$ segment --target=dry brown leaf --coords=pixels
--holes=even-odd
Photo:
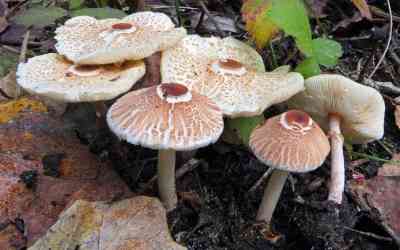
[[[25,244],[32,245],[34,241],[45,234],[49,227],[55,223],[60,213],[77,199],[85,199],[94,201],[101,200],[111,200],[117,197],[126,197],[131,195],[129,189],[113,171],[109,163],[103,163],[98,160],[95,155],[91,154],[86,146],[82,145],[72,129],[62,121],[51,117],[46,113],[36,113],[30,112],[21,114],[19,118],[7,123],[0,124],[0,223],[7,230],[0,230],[0,249],[21,249]],[[44,167],[50,164],[43,160],[58,154],[63,156],[58,163],[53,163],[49,166],[59,174],[58,178],[44,175]],[[37,182],[30,188],[20,178],[21,174],[32,170],[37,172]]]
[[[6,18],[7,12],[8,14],[8,9],[7,4],[4,0],[0,0],[0,33],[1,33],[7,28],[9,24]]]
[[[370,11],[369,6],[365,0],[352,0],[352,2],[357,8],[360,12],[362,16],[370,20],[372,19],[372,16]]]
[[[5,75],[1,80],[0,78],[0,88],[8,97],[15,98],[17,94],[16,72],[14,69],[12,69],[7,73],[9,74]]]
[[[378,176],[400,176],[400,164],[386,163],[382,166],[382,167],[378,169]],[[400,154],[394,154],[392,157],[392,161],[399,161],[400,163]]]
[[[69,209],[62,213],[57,223],[52,226],[45,236],[38,240],[29,250],[46,250],[77,249],[78,245],[80,250],[123,250],[127,249],[138,250],[184,250],[186,248],[174,242],[170,235],[166,219],[165,210],[158,199],[142,196],[111,203],[103,202],[89,202],[81,200],[76,201]]]
[[[380,218],[384,224],[388,226],[391,230],[387,230],[391,235],[393,237],[400,240],[400,187],[400,178],[394,177],[375,176],[374,178],[363,181],[361,185],[356,181],[351,182],[350,189],[356,201],[363,209],[371,211],[373,213],[378,212],[372,217]]]

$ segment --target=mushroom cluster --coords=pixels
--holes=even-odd
[[[145,65],[143,59],[157,52],[171,47],[186,35],[186,30],[182,28],[175,28],[169,17],[162,13],[144,12],[139,12],[120,19],[106,19],[100,20],[87,16],[80,16],[69,19],[55,31],[57,42],[55,46],[58,53],[51,53],[31,58],[25,63],[19,63],[17,73],[17,83],[29,92],[63,102],[96,102],[100,104],[104,101],[112,99],[130,90],[135,83],[145,75]],[[100,105],[96,105],[96,113],[104,113],[104,105]]]
[[[160,84],[130,92],[118,99],[109,109],[106,116],[109,127],[118,137],[131,143],[158,150],[158,184],[160,197],[168,211],[174,209],[177,204],[175,185],[175,151],[187,151],[206,146],[217,141],[224,129],[224,118],[250,117],[263,114],[268,107],[289,100],[289,106],[294,109],[269,119],[254,129],[250,138],[249,146],[259,160],[275,169],[266,188],[256,219],[269,224],[289,172],[301,173],[311,171],[321,166],[331,149],[332,166],[329,199],[340,204],[344,187],[343,137],[351,143],[364,143],[383,137],[384,107],[382,96],[375,90],[338,75],[321,75],[304,80],[302,75],[285,66],[271,72],[266,72],[261,56],[250,46],[231,37],[223,38],[212,37],[206,38],[195,35],[186,35],[185,28],[176,28],[167,15],[161,13],[139,12],[120,19],[97,20],[87,16],[73,17],[56,30],[57,52],[34,57],[18,65],[17,82],[28,92],[65,102],[101,102],[112,99],[128,91],[145,73],[144,59],[158,52],[162,52],[160,70],[162,80]],[[328,133],[331,143],[327,137],[322,129]]]

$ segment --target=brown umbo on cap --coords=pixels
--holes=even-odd
[[[135,60],[142,59],[151,55],[156,52],[164,50],[173,46],[187,34],[185,28],[176,28],[168,16],[162,13],[159,13],[146,11],[133,14],[120,19],[113,18],[100,20],[87,16],[80,16],[72,18],[66,21],[64,25],[55,30],[57,43],[55,46],[58,52],[77,64],[106,64],[120,62],[127,60]]]
[[[19,63],[17,71],[17,83],[28,92],[64,102],[87,102],[102,101],[112,99],[129,90],[145,73],[145,66],[143,61],[128,61],[120,65],[92,65],[82,66],[76,65],[57,54],[53,53],[49,53],[31,58],[25,63]]]
[[[289,73],[287,68],[271,72],[265,72],[261,56],[253,49],[249,46],[233,38],[203,38],[194,35],[185,37],[174,47],[162,53],[161,68],[162,81],[167,82],[181,82],[199,93],[207,96],[215,102],[221,109],[225,115],[231,118],[260,115],[265,109],[272,105],[285,101],[297,93],[304,89],[304,80],[301,74],[293,72]]]
[[[131,92],[125,95],[119,99],[112,105],[107,114],[107,120],[110,128],[116,135],[132,144],[137,144],[154,149],[171,149],[183,151],[196,149],[205,146],[214,142],[219,138],[223,130],[223,120],[221,110],[208,98],[195,92],[189,90],[183,85],[172,83],[163,83],[163,84]]]
[[[330,149],[328,138],[320,128],[311,118],[307,113],[297,110],[291,110],[279,115],[268,119],[265,123],[254,130],[251,135],[249,145],[253,152],[259,160],[265,164],[278,169],[291,172],[306,172],[311,171],[317,168],[322,164],[329,153]]]

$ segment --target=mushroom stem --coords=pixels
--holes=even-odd
[[[340,126],[340,117],[336,115],[329,115],[329,125],[330,131],[329,131],[331,146],[331,177],[329,189],[329,193],[328,200],[333,201],[338,204],[341,204],[342,200],[342,195],[344,190],[345,174],[344,160],[343,151],[343,145],[344,139],[341,133]]]
[[[144,60],[146,67],[146,71],[145,78],[144,87],[149,87],[160,84],[161,80],[160,66],[161,62],[161,52],[156,52],[150,56],[144,59]]]
[[[175,167],[176,155],[175,150],[159,150],[158,157],[158,191],[161,199],[167,211],[171,211],[176,207],[177,203],[177,198],[175,184]]]
[[[106,119],[105,119],[107,111],[107,107],[104,102],[105,101],[98,101],[94,103],[96,115],[96,127],[99,129],[107,127]]]
[[[272,216],[276,206],[279,200],[280,195],[283,189],[285,183],[288,176],[288,172],[276,169],[275,169],[272,174],[264,191],[262,201],[257,214],[256,220],[265,222],[269,224],[271,221]]]

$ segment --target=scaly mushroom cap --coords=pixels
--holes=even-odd
[[[44,96],[64,102],[90,102],[107,100],[112,99],[123,93],[128,91],[145,73],[145,64],[141,61],[128,61],[119,66],[115,65],[81,66],[75,65],[68,61],[64,57],[54,53],[50,53],[31,58],[25,63],[19,63],[17,73],[17,80],[18,84],[30,93]]]
[[[347,141],[355,144],[364,143],[382,138],[384,131],[384,122],[385,106],[384,101],[379,92],[372,88],[355,82],[341,75],[327,74],[321,75],[309,78],[305,82],[305,91],[300,93],[289,101],[289,105],[295,108],[302,109],[307,112],[328,132],[329,126],[328,114],[338,115],[341,119],[341,127],[342,133]]]
[[[159,85],[131,92],[125,95],[119,99],[112,105],[107,114],[107,120],[110,128],[116,135],[132,144],[137,144],[154,149],[171,149],[183,151],[196,149],[207,145],[216,141],[223,131],[223,120],[221,110],[208,98],[195,92],[190,91],[183,85],[172,83],[166,83]]]
[[[300,73],[285,73],[284,70],[275,72],[265,73],[262,59],[256,51],[247,45],[233,38],[204,38],[195,35],[185,37],[173,48],[162,53],[161,68],[162,82],[178,82],[183,83],[190,88],[212,99],[222,110],[225,115],[232,118],[238,117],[259,115],[267,108],[272,105],[286,100],[303,89],[303,84],[304,80]]]
[[[253,130],[251,135],[249,145],[255,155],[260,161],[269,166],[282,170],[292,172],[307,172],[315,169],[322,165],[330,151],[329,141],[327,137],[318,125],[311,118],[307,113],[296,110],[290,110],[280,115],[270,118],[262,125]]]
[[[127,60],[135,60],[142,59],[149,56],[158,51],[164,50],[173,46],[187,34],[185,28],[176,28],[168,16],[162,13],[146,12],[140,12],[125,17],[121,19],[108,19],[98,20],[92,17],[86,16],[80,16],[69,19],[65,24],[57,29],[55,38],[57,41],[56,48],[59,53],[66,56],[70,60],[77,64],[106,64],[120,62]]]

